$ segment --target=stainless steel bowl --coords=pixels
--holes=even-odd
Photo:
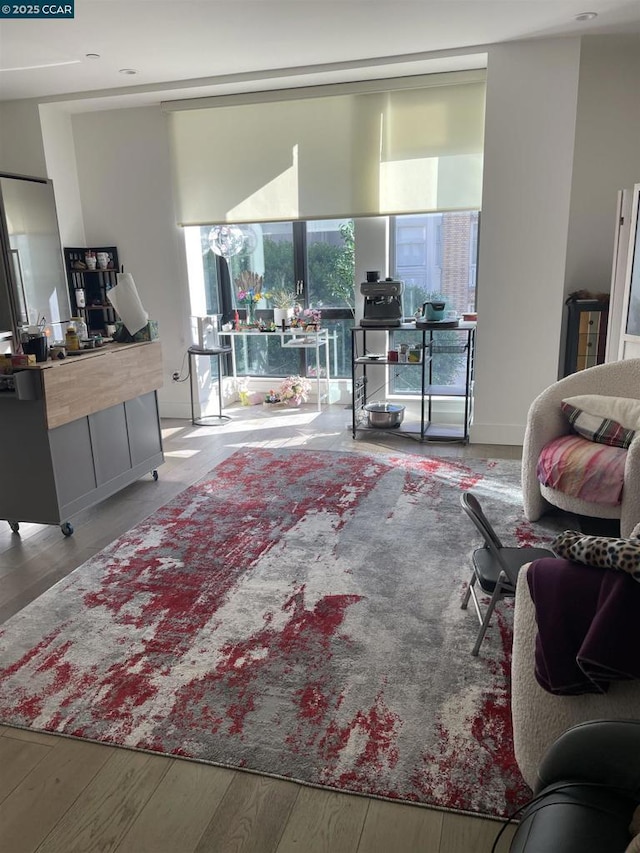
[[[370,427],[381,429],[386,429],[398,427],[403,421],[405,410],[405,406],[397,404],[382,402],[376,402],[364,405],[364,408],[367,413],[368,423]]]

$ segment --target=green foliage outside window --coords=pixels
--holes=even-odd
[[[288,241],[277,241],[265,236],[263,240],[264,262],[264,289],[269,292],[276,291],[286,291],[295,292],[295,281],[293,247],[292,243]]]
[[[342,245],[320,242],[311,242],[307,249],[309,270],[310,304],[314,307],[348,308],[352,315],[355,316],[354,293],[355,258],[354,220],[348,220],[340,225],[339,231],[342,241]]]

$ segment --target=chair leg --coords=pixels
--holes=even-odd
[[[484,621],[484,616],[480,604],[478,596],[474,587],[471,592],[471,600],[474,606],[475,611],[478,621],[479,625],[482,625]]]
[[[497,603],[500,599],[502,586],[499,580],[496,585],[492,596],[486,611],[471,654],[476,657],[479,653],[479,650],[490,622],[491,616]]]
[[[463,598],[461,605],[461,609],[467,609],[468,604],[472,591],[472,589],[478,579],[474,571],[471,579],[468,585]]]

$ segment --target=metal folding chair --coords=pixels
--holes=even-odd
[[[516,583],[520,567],[533,560],[548,557],[556,557],[549,549],[530,547],[505,547],[500,540],[487,519],[476,497],[471,492],[464,492],[461,496],[462,507],[483,537],[485,543],[483,547],[475,550],[472,555],[473,573],[461,605],[465,610],[471,597],[480,623],[480,628],[471,654],[477,656],[496,604],[503,598],[515,595]],[[491,599],[483,614],[476,589],[476,583]]]

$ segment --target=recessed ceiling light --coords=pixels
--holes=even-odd
[[[85,57],[91,59],[96,59],[100,58],[100,55],[96,53],[89,53],[85,54]]]
[[[575,20],[580,22],[585,21],[589,21],[594,19],[598,17],[598,14],[595,12],[584,12],[575,16]]]
[[[127,75],[133,75],[137,74],[137,70],[128,68],[122,68],[124,69],[119,69],[119,73]]]

